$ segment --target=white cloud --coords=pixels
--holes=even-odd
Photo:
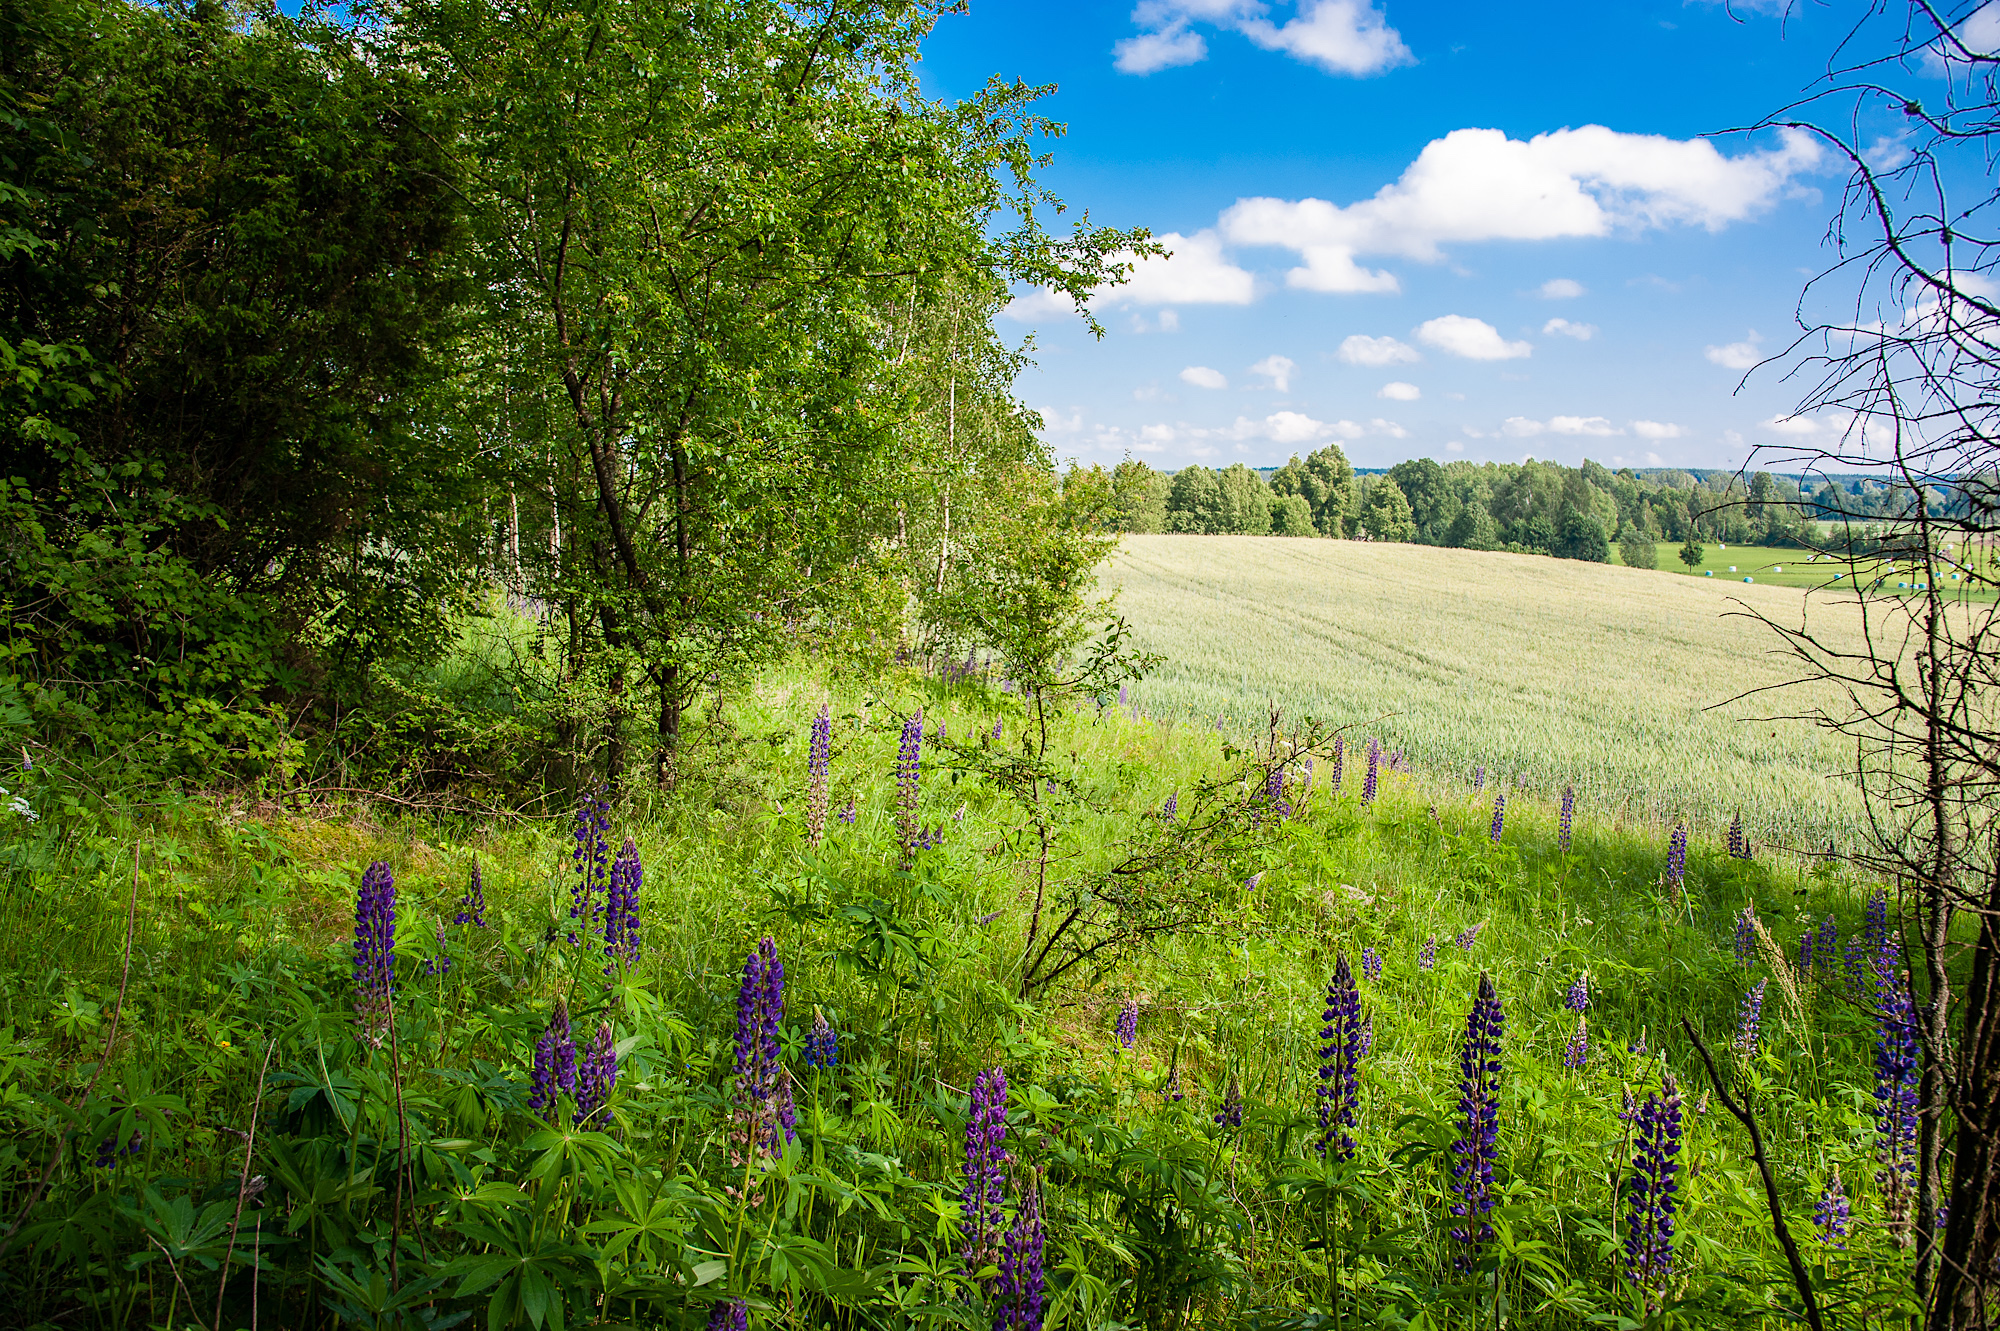
[[[1632,424],[1633,433],[1643,438],[1652,439],[1668,439],[1682,437],[1683,428],[1677,424],[1657,422],[1649,420],[1634,420]]]
[[[1263,0],[1142,0],[1132,17],[1145,31],[1114,44],[1115,66],[1120,72],[1141,75],[1200,61],[1207,56],[1205,40],[1191,26],[1198,22],[1237,31],[1267,50],[1279,51],[1331,73],[1364,76],[1413,61],[1399,35],[1367,0],[1301,0],[1297,14],[1281,25],[1269,21]]]
[[[1602,437],[1623,434],[1622,430],[1616,427],[1606,418],[1599,416],[1586,417],[1566,416],[1556,416],[1549,421],[1549,429],[1556,434]]]
[[[1764,428],[1778,434],[1796,437],[1818,433],[1821,427],[1820,422],[1808,418],[1793,416],[1789,417],[1775,416],[1761,423]]]
[[[1220,372],[1206,366],[1188,366],[1178,373],[1180,380],[1195,387],[1214,390],[1224,389],[1228,386],[1226,377]]]
[[[1378,391],[1377,396],[1384,399],[1402,401],[1416,401],[1422,397],[1420,387],[1406,382],[1395,381],[1386,384]]]
[[[1347,437],[1358,435],[1359,431],[1351,422],[1341,421],[1329,425],[1297,412],[1281,411],[1267,417],[1262,426],[1261,434],[1276,443],[1300,443],[1321,438],[1328,432],[1345,433],[1349,430],[1355,431]]]
[[[1464,446],[1462,442],[1454,440],[1446,443],[1445,447],[1447,451],[1457,453],[1464,452]]]
[[[1748,370],[1759,362],[1761,356],[1755,341],[1744,341],[1723,345],[1711,345],[1705,348],[1705,358],[1718,366],[1735,370]]]
[[[1126,284],[1100,289],[1092,302],[1113,305],[1250,304],[1254,293],[1253,275],[1223,258],[1220,237],[1214,230],[1204,230],[1189,236],[1169,232],[1157,237],[1171,255],[1143,257],[1134,261],[1128,253],[1119,257],[1134,266]]]
[[[1536,436],[1545,432],[1549,427],[1542,422],[1519,416],[1512,416],[1503,421],[1500,430],[1503,435],[1518,438],[1527,438]]]
[[[1648,465],[1656,467],[1663,466],[1664,462],[1660,454],[1656,452],[1648,452],[1646,455]]]
[[[1544,335],[1560,335],[1583,341],[1589,341],[1599,330],[1596,325],[1575,322],[1558,317],[1547,321],[1541,330]]]
[[[1416,329],[1417,340],[1453,355],[1472,360],[1501,360],[1527,357],[1532,354],[1532,345],[1523,341],[1509,342],[1491,325],[1479,319],[1453,314],[1428,320]]]
[[[1059,409],[1046,407],[1038,410],[1042,417],[1045,432],[1062,434],[1079,432],[1083,427],[1084,421],[1081,408],[1072,408],[1067,415]]]
[[[1039,322],[1074,313],[1074,306],[1068,296],[1041,287],[1013,298],[1000,312],[1005,317],[1023,322]]]
[[[1344,339],[1337,352],[1338,358],[1349,364],[1374,368],[1379,368],[1400,363],[1412,363],[1422,360],[1421,354],[1414,348],[1393,337],[1373,337],[1356,334]]]
[[[1161,332],[1178,332],[1180,325],[1177,312],[1171,309],[1162,309],[1157,316],[1157,326]]]
[[[1396,422],[1380,418],[1373,418],[1370,422],[1370,427],[1374,432],[1391,438],[1400,439],[1407,438],[1409,433],[1406,429]]]
[[[1244,198],[1223,213],[1219,227],[1236,244],[1276,246],[1298,252],[1304,264],[1287,272],[1289,286],[1327,292],[1393,292],[1400,288],[1394,273],[1361,267],[1357,255],[1387,255],[1437,263],[1445,243],[1592,237],[1678,225],[1698,225],[1713,231],[1768,209],[1798,174],[1821,161],[1821,149],[1801,131],[1782,131],[1777,147],[1726,157],[1708,140],[1620,133],[1595,124],[1514,141],[1497,129],[1464,128],[1429,143],[1399,179],[1365,200],[1342,206],[1320,199]]]
[[[1176,23],[1159,32],[1143,33],[1121,40],[1114,45],[1114,67],[1121,73],[1144,75],[1170,68],[1196,63],[1206,58],[1207,50],[1203,36],[1187,29],[1185,23]]]
[[[1586,288],[1573,279],[1557,278],[1544,282],[1538,290],[1538,294],[1545,299],[1574,299],[1586,294]]]
[[[1288,392],[1290,376],[1296,367],[1295,362],[1283,355],[1273,354],[1249,367],[1249,373],[1271,379],[1274,389],[1280,393]]]

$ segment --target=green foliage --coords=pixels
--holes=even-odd
[[[1690,569],[1695,569],[1702,563],[1705,556],[1704,546],[1691,533],[1678,552],[1678,557],[1682,563]]]
[[[1409,502],[1394,479],[1385,476],[1371,479],[1365,488],[1359,523],[1372,540],[1401,542],[1410,540],[1417,532]]]
[[[1649,570],[1657,569],[1659,556],[1657,539],[1641,528],[1629,527],[1621,535],[1618,548],[1621,562],[1628,567]]]
[[[1610,549],[1604,528],[1596,518],[1586,513],[1572,510],[1564,515],[1552,552],[1559,557],[1601,563],[1610,561]]]

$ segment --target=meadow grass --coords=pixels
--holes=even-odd
[[[1713,832],[1740,814],[1759,834],[1801,846],[1850,841],[1862,824],[1851,751],[1806,722],[1780,719],[1838,701],[1810,686],[1756,694],[1798,676],[1771,632],[1741,613],[1747,607],[1794,624],[1807,604],[1801,592],[1537,557],[1406,545],[1242,537],[1125,537],[1105,579],[1144,646],[1164,654],[1165,665],[1131,693],[1144,714],[1237,733],[1260,726],[1270,704],[1375,736],[1434,773],[1524,781],[1547,794],[1572,784],[1595,810]],[[1815,597],[1811,623],[1838,644],[1853,645],[1858,621],[1850,603]]]
[[[1677,546],[1661,543],[1659,572],[1739,584],[1750,578],[1757,585],[1811,589],[1838,599],[1858,581],[1871,595],[1912,597],[1917,593],[1921,579],[1908,565],[1877,557],[1850,558],[1794,548],[1725,545],[1707,541],[1702,561],[1690,569],[1677,558]],[[1990,582],[1994,565],[1992,557],[1981,551],[1956,579],[1946,570],[1940,586],[1954,597],[1990,601],[1995,594],[1989,587],[1975,588],[1964,576],[1975,568],[1982,570]],[[1623,565],[1614,545],[1611,562]]]
[[[1742,969],[1730,952],[1731,919],[1752,900],[1782,949],[1829,915],[1844,940],[1860,924],[1863,884],[1778,854],[1730,860],[1705,832],[1694,839],[1683,895],[1664,885],[1665,835],[1585,803],[1565,853],[1552,806],[1514,791],[1499,841],[1490,838],[1493,790],[1392,773],[1364,808],[1356,760],[1336,791],[1322,761],[1311,797],[1202,882],[1203,919],[1028,998],[1017,990],[1033,875],[1021,813],[984,780],[929,752],[919,817],[947,828],[943,846],[897,872],[891,775],[901,712],[918,705],[953,736],[1020,732],[1016,697],[901,673],[861,691],[802,667],[774,671],[698,730],[682,791],[627,800],[613,820],[646,861],[644,962],[609,988],[561,942],[572,840],[564,820],[428,818],[361,805],[303,813],[219,797],[117,823],[22,828],[0,919],[0,1015],[8,1068],[3,1202],[14,1213],[61,1126],[42,1097],[75,1101],[95,1065],[117,988],[135,846],[139,897],[132,986],[109,1081],[127,1104],[174,1097],[131,1162],[93,1170],[87,1149],[117,1108],[102,1094],[11,1292],[23,1306],[111,1325],[170,1322],[177,1290],[160,1264],[140,1261],[87,1298],[77,1283],[152,1249],[132,1231],[77,1238],[97,1211],[145,1214],[137,1189],[231,1197],[260,1057],[274,1051],[268,1149],[304,1152],[321,1105],[374,1104],[375,1157],[394,1122],[387,1081],[345,1031],[345,963],[359,870],[379,857],[399,874],[398,950],[433,957],[440,928],[454,966],[437,978],[411,971],[400,1000],[407,1097],[434,1178],[420,1238],[483,1261],[498,1230],[466,1228],[451,1189],[526,1189],[556,1151],[523,1108],[529,1049],[552,999],[567,994],[577,1025],[612,1020],[626,1054],[616,1117],[632,1182],[730,1206],[726,1082],[738,970],[757,937],[774,937],[789,973],[788,1055],[801,1105],[800,1155],[776,1169],[785,1195],[763,1257],[724,1277],[751,1300],[757,1326],[959,1325],[965,1303],[952,1258],[965,1095],[976,1069],[1004,1065],[1014,1089],[1012,1149],[1046,1181],[1052,1326],[1458,1324],[1570,1327],[1622,1317],[1780,1323],[1790,1300],[1738,1131],[1709,1105],[1678,1020],[1688,1018],[1722,1054],[1747,985],[1776,976],[1758,1053],[1730,1062],[1757,1097],[1797,1228],[1834,1165],[1843,1167],[1860,1221],[1848,1249],[1810,1252],[1824,1294],[1848,1315],[1899,1307],[1903,1259],[1872,1192],[1869,1024],[1833,971],[1797,977],[1773,958]],[[1238,770],[1222,736],[1087,708],[1058,722],[1052,750],[1070,789],[1056,816],[1058,879],[1088,887],[1171,794]],[[1495,978],[1506,1014],[1497,1236],[1486,1276],[1454,1272],[1447,1162],[1455,1125],[1458,1039],[1479,974]],[[1621,1096],[1657,1087],[1664,1067],[1686,1086],[1685,1186],[1676,1274],[1647,1301],[1620,1275],[1618,1178],[1629,1165]],[[1323,989],[1337,953],[1382,955],[1382,977],[1361,985],[1375,1040],[1364,1070],[1357,1160],[1329,1167],[1311,1152]],[[621,1251],[625,1298],[600,1292],[596,1315],[648,1325],[695,1325],[706,1308],[687,1283],[638,1281],[639,1255],[690,1271],[718,1241],[694,1221]],[[391,1241],[377,1206],[367,1224],[281,1185],[272,1218],[340,1270],[380,1263]],[[815,853],[802,838],[808,722],[822,699],[835,711],[831,805],[856,809]],[[296,1248],[275,1250],[263,1287],[269,1324],[323,1324],[332,1279]],[[1565,990],[1589,972],[1590,1066],[1564,1069]],[[842,1067],[808,1074],[796,1054],[815,1010],[842,1033]],[[635,1200],[587,1192],[576,1174],[575,1223],[621,1233]],[[491,929],[447,927],[474,856],[484,867]],[[810,1243],[862,1280],[836,1297],[798,1274]],[[1232,1075],[1247,1101],[1241,1131],[1211,1121]],[[1140,1009],[1134,1048],[1111,1038],[1125,1001]],[[340,1133],[307,1144],[338,1155]]]

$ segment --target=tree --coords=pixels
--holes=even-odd
[[[1186,466],[1173,474],[1165,505],[1168,532],[1193,534],[1212,534],[1220,530],[1221,499],[1220,486],[1215,472],[1200,466]]]
[[[1298,494],[1274,495],[1270,499],[1270,529],[1276,535],[1290,537],[1311,537],[1318,534],[1314,524],[1310,507],[1304,497]]]
[[[1111,475],[1112,503],[1108,521],[1112,530],[1129,533],[1156,533],[1168,530],[1166,506],[1170,477],[1153,469],[1143,462],[1128,458],[1117,464]]]
[[[1408,541],[1415,532],[1409,502],[1393,479],[1385,475],[1369,482],[1366,489],[1359,523],[1372,539],[1380,541]]]
[[[1387,473],[1409,501],[1416,540],[1426,544],[1444,544],[1446,535],[1458,514],[1459,506],[1442,468],[1433,459],[1422,458],[1399,463]]]
[[[1595,517],[1585,512],[1572,510],[1563,515],[1552,550],[1558,557],[1589,562],[1609,562],[1609,543],[1603,527]]]
[[[1679,560],[1690,570],[1698,569],[1705,557],[1705,548],[1696,538],[1691,530],[1688,536],[1678,553]]]
[[[1233,534],[1262,535],[1269,533],[1271,520],[1270,491],[1260,475],[1241,463],[1235,463],[1217,476],[1219,504],[1216,531]]]
[[[1628,567],[1652,570],[1658,567],[1658,549],[1656,539],[1639,527],[1628,527],[1621,535],[1619,546],[1620,560]]]
[[[1312,512],[1314,525],[1321,535],[1336,538],[1351,534],[1351,516],[1357,509],[1353,469],[1338,445],[1329,445],[1308,456],[1303,462],[1295,456],[1273,476],[1270,489],[1281,495],[1298,494],[1306,500]]]

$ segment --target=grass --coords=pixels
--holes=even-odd
[[[1730,698],[1794,678],[1769,631],[1739,613],[1747,605],[1781,620],[1796,619],[1804,599],[1790,587],[1733,584],[1537,557],[1399,545],[1228,537],[1126,537],[1108,575],[1143,644],[1166,655],[1166,665],[1132,694],[1147,715],[1239,732],[1262,725],[1267,705],[1361,728],[1434,772],[1468,778],[1476,765],[1551,793],[1574,783],[1585,805],[1601,813],[1659,823],[1687,820],[1709,835],[1740,814],[1764,836],[1803,846],[1856,835],[1862,806],[1850,781],[1851,754],[1807,723],[1777,719],[1825,698],[1804,688],[1730,703]],[[1851,607],[1815,601],[1814,624],[1839,640],[1856,625]]]
[[[1902,1264],[1871,1185],[1869,1028],[1834,972],[1797,977],[1775,956],[1745,972],[1730,953],[1731,919],[1754,899],[1781,949],[1828,916],[1845,939],[1860,923],[1862,885],[1776,855],[1730,860],[1706,829],[1693,840],[1685,896],[1664,889],[1665,836],[1587,803],[1565,850],[1553,807],[1515,791],[1495,842],[1489,800],[1448,781],[1391,773],[1366,807],[1356,759],[1336,791],[1323,754],[1303,809],[1242,839],[1175,890],[1201,905],[1199,921],[1024,999],[1017,986],[1033,880],[1021,812],[980,775],[928,753],[918,816],[947,834],[908,874],[895,870],[893,765],[899,711],[919,703],[954,736],[1021,731],[1014,697],[899,674],[861,692],[799,667],[773,672],[697,733],[688,786],[616,811],[646,862],[644,962],[611,983],[563,940],[571,838],[563,821],[408,818],[360,804],[306,815],[229,799],[148,813],[138,822],[22,828],[0,911],[1,1214],[16,1214],[73,1105],[83,1126],[3,1288],[26,1324],[173,1325],[184,1279],[205,1319],[217,1296],[205,1249],[164,1217],[177,1196],[221,1230],[243,1166],[275,1180],[241,1223],[288,1236],[269,1250],[260,1294],[266,1324],[333,1325],[332,1309],[449,1270],[431,1304],[525,1325],[527,1304],[467,1272],[541,1270],[570,1321],[694,1327],[718,1291],[747,1298],[756,1326],[960,1325],[970,1293],[954,1252],[965,1093],[977,1068],[1004,1065],[1013,1088],[1010,1147],[1045,1180],[1051,1326],[1312,1326],[1482,1323],[1569,1328],[1618,1317],[1779,1326],[1790,1298],[1739,1133],[1711,1109],[1677,1021],[1685,1015],[1721,1051],[1753,978],[1798,979],[1798,1005],[1772,987],[1760,1052],[1747,1060],[1796,1227],[1834,1166],[1843,1168],[1860,1220],[1849,1249],[1808,1252],[1824,1294],[1847,1317],[1899,1307]],[[1222,736],[1086,710],[1057,724],[1057,883],[1094,891],[1125,845],[1170,834],[1155,814],[1165,796],[1244,771]],[[725,1090],[741,958],[761,935],[778,940],[791,1003],[783,1037],[800,1104],[800,1136],[754,1204],[737,1192]],[[1479,1274],[1454,1270],[1447,1160],[1455,1129],[1458,1036],[1479,973],[1494,977],[1507,1013],[1495,1240]],[[1665,1067],[1687,1096],[1680,1259],[1649,1303],[1619,1273],[1620,1206],[1606,1172],[1630,1154],[1619,1098],[1658,1089]],[[543,1131],[524,1105],[530,1046],[558,995],[582,1031],[609,1020],[625,1052],[612,1146]],[[399,1000],[403,1079],[350,1033],[344,968],[359,870],[378,857],[398,870],[398,947],[406,958],[452,956],[444,976],[410,971]],[[1310,1151],[1323,987],[1337,952],[1383,956],[1382,978],[1361,984],[1375,1039],[1362,1082],[1356,1161],[1329,1167]],[[827,696],[836,714],[831,806],[857,808],[816,853],[802,837],[807,721]],[[397,1286],[386,1272],[399,1104],[421,1162]],[[116,993],[137,844],[133,987],[104,1087],[86,1099]],[[1587,970],[1594,1055],[1584,1072],[1564,1069],[1565,989]],[[809,1074],[796,1053],[815,1010],[842,1032],[842,1067]],[[484,867],[492,929],[446,928],[475,855]],[[163,1106],[113,1169],[91,1167],[89,1142],[124,1139],[140,1106]],[[239,1136],[267,1050],[273,1083],[253,1161]],[[1246,1094],[1244,1128],[1224,1132],[1211,1118],[1231,1076]],[[1125,1000],[1140,1006],[1135,1048],[1110,1038]],[[249,1325],[249,1280],[237,1279],[229,1325]]]
[[[1794,548],[1705,544],[1703,561],[1691,570],[1679,561],[1677,546],[1661,543],[1659,571],[1737,584],[1754,578],[1754,585],[1843,592],[1858,579],[1879,595],[1915,595],[1919,578],[1905,564],[1900,571],[1893,561],[1866,557],[1853,561]],[[1981,600],[1993,600],[1992,588],[1970,590],[1963,577],[1951,578],[1948,570],[1943,584],[1953,596]],[[1990,558],[1982,561],[1990,579],[1994,565]],[[1615,546],[1612,560],[1619,563]]]

